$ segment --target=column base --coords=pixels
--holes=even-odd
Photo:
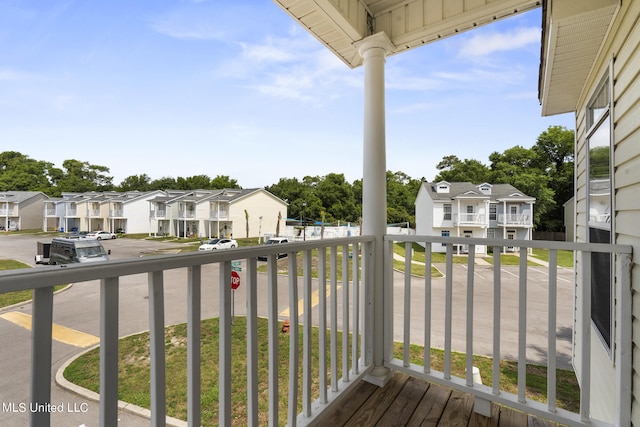
[[[365,381],[380,387],[384,387],[389,381],[393,375],[393,371],[388,368],[381,366],[382,367],[377,367],[372,370],[370,374],[369,374],[364,377],[364,381]]]

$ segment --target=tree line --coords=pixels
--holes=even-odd
[[[474,159],[461,159],[454,155],[446,156],[436,165],[439,172],[431,181],[468,182],[479,184],[486,182],[493,184],[508,183],[536,199],[534,211],[534,227],[541,231],[561,231],[563,227],[562,205],[573,196],[573,152],[574,132],[560,126],[552,126],[539,135],[533,147],[527,148],[518,145],[501,152],[493,152],[489,157],[489,165]],[[236,179],[221,175],[211,178],[205,174],[187,177],[164,177],[152,180],[147,174],[131,175],[115,186],[108,167],[72,159],[64,160],[61,169],[46,161],[37,160],[15,151],[0,152],[0,191],[40,191],[52,197],[58,197],[65,192],[112,191],[145,191],[175,189],[183,190],[241,188]],[[288,215],[292,218],[320,221],[327,223],[359,222],[362,210],[362,179],[348,182],[342,173],[330,173],[324,176],[306,176],[302,179],[282,177],[277,183],[263,187],[268,191],[289,203]],[[420,185],[426,178],[415,179],[403,172],[387,171],[387,223],[415,225],[415,201]]]

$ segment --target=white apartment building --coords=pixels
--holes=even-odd
[[[485,183],[477,185],[468,182],[452,183],[443,181],[435,183],[423,182],[416,198],[416,235],[433,235],[457,237],[532,240],[534,197],[528,196],[509,184],[493,184]],[[433,245],[432,252],[445,252],[445,246]],[[486,247],[476,247],[477,255],[485,255],[487,251]],[[456,253],[464,253],[468,249],[463,245],[455,248]],[[514,250],[510,246],[505,251]]]

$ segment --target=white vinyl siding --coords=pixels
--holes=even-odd
[[[587,138],[587,106],[612,60],[613,104],[612,118],[614,148],[613,153],[613,175],[614,195],[612,217],[615,222],[615,231],[612,235],[615,243],[632,245],[634,249],[632,272],[633,312],[633,326],[632,421],[634,425],[640,425],[640,267],[638,263],[640,251],[640,229],[637,224],[640,217],[640,100],[640,50],[640,26],[636,25],[640,17],[640,1],[623,1],[620,10],[616,16],[610,33],[605,41],[576,111],[576,205],[576,241],[584,242],[589,240],[587,226],[589,219],[588,203]],[[605,408],[612,408],[612,398],[616,382],[613,361],[596,334],[592,334],[592,349],[593,353],[591,382],[592,388],[591,404],[592,412],[613,417],[612,413]],[[581,296],[576,292],[576,317],[581,316],[580,308]],[[576,347],[580,346],[580,330],[576,330],[574,337]],[[580,277],[580,264],[576,270]],[[574,361],[579,369],[577,357]]]

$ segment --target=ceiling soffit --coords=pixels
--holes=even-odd
[[[547,0],[544,9],[544,27],[539,86],[539,96],[542,107],[542,115],[546,116],[575,111],[581,93],[605,37],[608,32],[619,5],[619,0],[582,0],[578,2],[571,0]]]
[[[350,67],[355,68],[362,64],[362,60],[354,44],[367,36],[380,32],[385,32],[395,47],[394,54],[445,38],[498,20],[542,6],[542,0],[274,0],[282,9],[298,22]]]

